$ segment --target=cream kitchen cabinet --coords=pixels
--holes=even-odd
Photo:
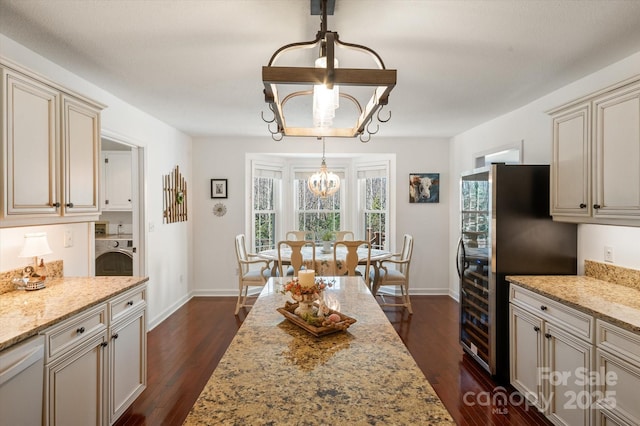
[[[100,112],[103,106],[68,91],[34,75],[25,70],[16,70],[0,62],[2,77],[2,150],[0,155],[3,163],[3,172],[0,177],[1,204],[0,215],[3,219],[0,226],[32,225],[87,220],[96,220],[99,213],[99,182]]]
[[[640,335],[620,328],[604,321],[598,320],[596,324],[596,365],[598,369],[596,397],[596,425],[600,426],[609,425],[640,425],[640,406],[638,402],[638,389],[640,389]]]
[[[591,154],[591,102],[585,102],[554,115],[553,120],[553,159],[551,169],[551,213],[555,219],[565,216],[589,219],[592,211],[590,170]]]
[[[111,341],[109,348],[109,424],[113,424],[131,404],[146,388],[147,378],[146,358],[147,360],[146,343],[146,287],[138,287],[120,296],[109,302],[110,322],[109,334]]]
[[[146,387],[146,285],[142,284],[114,297],[99,305],[88,309],[44,331],[45,339],[45,425],[66,425],[70,424],[97,425],[113,424]]]
[[[102,304],[75,316],[53,327],[45,332],[45,425],[67,425],[71,424],[94,425],[103,425],[105,420],[107,364],[105,348],[108,344],[107,331],[107,304]]]
[[[590,425],[593,405],[590,381],[583,378],[584,373],[591,371],[593,354],[593,318],[590,316],[518,286],[511,284],[510,297],[510,366],[511,384],[556,425]]]
[[[553,155],[551,171],[551,213],[555,220],[578,222],[640,226],[640,81],[636,78],[550,111],[553,123]]]
[[[103,151],[101,155],[102,174],[102,211],[131,211],[132,207],[132,160],[130,151]]]

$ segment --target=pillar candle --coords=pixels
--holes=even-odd
[[[299,283],[302,288],[310,288],[314,286],[315,284],[315,271],[313,270],[300,270],[298,273]]]

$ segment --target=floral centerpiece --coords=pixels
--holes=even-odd
[[[320,321],[321,323],[327,310],[323,302],[322,293],[326,288],[333,286],[333,281],[328,281],[322,278],[314,278],[314,271],[310,270],[304,271],[299,271],[299,277],[295,277],[284,285],[282,289],[282,294],[290,294],[293,299],[298,302],[298,306],[295,310],[294,313],[310,323]],[[313,305],[317,299],[318,305]]]
[[[333,285],[333,281],[331,282],[326,281],[322,278],[316,278],[314,284],[310,287],[302,285],[298,277],[294,277],[291,281],[288,282],[283,286],[282,293],[285,294],[289,293],[294,300],[299,301],[303,300],[303,295],[314,295],[319,296],[326,287],[330,287]]]
[[[327,280],[323,278],[315,278],[314,270],[299,270],[299,276],[292,279],[282,286],[281,293],[291,296],[297,303],[292,303],[287,300],[284,307],[276,309],[292,322],[316,336],[321,336],[346,329],[352,324],[356,322],[356,320],[328,307],[324,302],[323,291],[334,284],[336,280]]]

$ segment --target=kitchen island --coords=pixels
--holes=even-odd
[[[185,421],[185,425],[236,424],[303,424],[307,425],[338,424],[448,424],[455,424],[374,298],[360,277],[340,277],[324,294],[329,307],[358,320],[349,329],[318,338],[285,319],[276,309],[282,307],[289,298],[279,292],[286,278],[271,278],[253,307],[212,375]]]

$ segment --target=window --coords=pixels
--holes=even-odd
[[[394,185],[395,154],[380,154],[345,157],[340,161],[332,161],[330,169],[342,179],[340,189],[332,196],[322,199],[312,194],[307,185],[307,180],[317,169],[317,163],[304,156],[289,156],[273,154],[247,154],[247,180],[246,191],[251,200],[247,205],[245,223],[248,244],[254,252],[275,248],[278,241],[284,239],[286,231],[294,230],[313,231],[319,240],[324,231],[349,230],[354,231],[356,239],[372,238],[375,247],[391,251],[393,243],[392,233],[396,230],[392,218],[395,213],[394,205],[395,197],[388,189]]]
[[[488,166],[493,163],[521,164],[523,160],[523,146],[524,140],[520,140],[522,141],[474,154],[474,162],[476,168]]]
[[[388,170],[385,163],[377,166],[371,166],[358,170],[357,174],[360,193],[360,198],[361,212],[359,220],[365,238],[373,242],[373,248],[384,249],[387,245],[387,236],[389,235],[388,222],[389,213],[388,204]]]
[[[312,172],[301,172],[299,171],[294,173],[293,191],[294,201],[294,223],[295,229],[315,232],[318,238],[325,231],[331,231],[340,230],[342,213],[342,195],[345,182],[343,174],[335,172],[341,178],[341,187],[336,193],[329,197],[323,199],[312,193],[308,188],[307,180]]]
[[[282,176],[281,171],[267,168],[255,168],[253,176],[252,229],[254,245],[256,251],[260,251],[275,248],[276,238],[276,225],[277,221],[278,205]]]

